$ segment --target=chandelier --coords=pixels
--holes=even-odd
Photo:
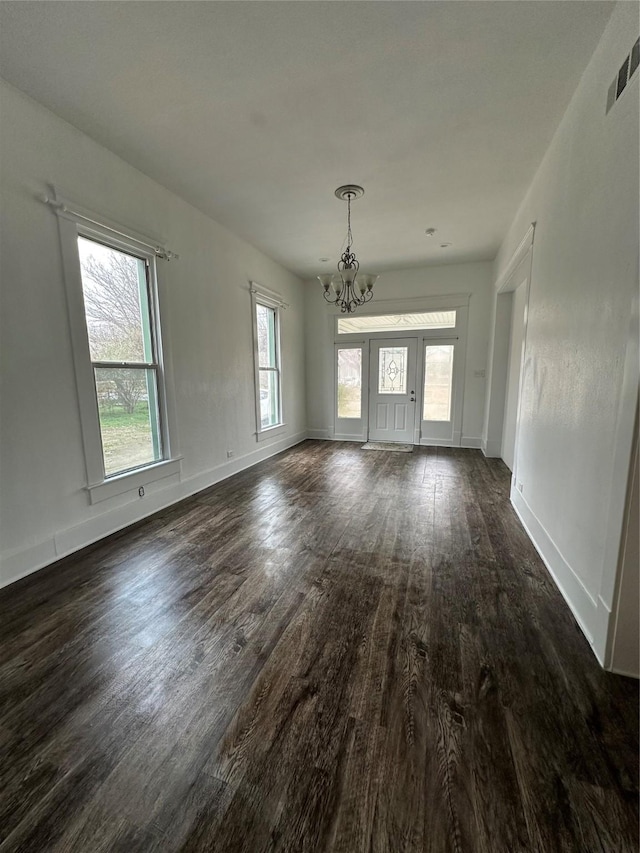
[[[324,289],[323,296],[326,301],[339,307],[342,313],[350,313],[373,298],[373,286],[379,276],[359,273],[359,263],[352,249],[353,239],[351,228],[351,204],[352,200],[362,197],[365,189],[356,185],[345,185],[338,188],[335,192],[336,197],[348,203],[346,247],[337,265],[338,274],[325,274],[317,276]]]

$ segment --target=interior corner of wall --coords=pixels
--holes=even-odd
[[[603,668],[608,669],[611,664],[613,639],[611,630],[612,626],[612,610],[600,595],[598,595],[595,618],[593,624],[593,640],[592,645],[595,654]]]

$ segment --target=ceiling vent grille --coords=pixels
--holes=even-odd
[[[608,114],[615,102],[620,98],[628,83],[637,71],[640,64],[640,37],[633,46],[630,53],[626,57],[608,90],[606,109],[606,113]]]

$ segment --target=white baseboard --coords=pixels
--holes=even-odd
[[[501,458],[501,443],[489,441],[488,442],[483,439],[481,442],[480,446],[486,458]]]
[[[303,431],[291,436],[286,436],[235,459],[229,460],[207,471],[184,480],[183,483],[188,486],[188,492],[183,497],[190,496],[255,465],[307,439],[307,432]]]
[[[479,437],[469,437],[463,436],[461,440],[461,446],[468,448],[481,448],[482,444],[482,439]]]
[[[0,588],[6,586],[59,559],[55,546],[54,536],[38,543],[6,552],[2,557],[0,565]]]
[[[604,662],[601,658],[602,650],[596,642],[600,620],[604,617],[597,601],[588,591],[577,574],[567,562],[546,530],[520,492],[512,487],[511,502],[528,535],[564,598],[602,666]]]
[[[464,447],[469,448],[480,448],[482,444],[482,439],[474,437],[462,437],[459,443],[446,439],[422,439],[416,438],[413,443],[420,446]],[[307,431],[307,437],[311,439],[331,440],[340,441],[367,442],[367,437],[361,434],[332,433],[329,429],[311,429]]]
[[[312,439],[329,440],[330,436],[330,432],[329,429],[308,429],[306,434],[308,439]]]
[[[181,481],[176,476],[158,482],[155,489],[148,488],[145,498],[139,499],[135,490],[130,501],[64,530],[56,532],[53,536],[41,542],[7,552],[0,559],[0,589],[56,561],[100,540],[227,478],[306,440],[307,431],[286,437]]]
[[[637,680],[640,678],[640,675],[636,672],[631,672],[620,669],[615,667],[611,667],[608,671],[612,672],[612,673]]]

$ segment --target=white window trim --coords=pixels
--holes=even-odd
[[[283,379],[281,345],[281,311],[286,309],[288,305],[279,294],[264,287],[255,282],[251,282],[250,292],[251,296],[254,360],[254,387],[256,426],[255,436],[258,442],[280,435],[286,431],[286,422],[284,418],[283,393]],[[257,314],[256,309],[259,304],[275,310],[276,360],[278,376],[278,395],[280,422],[272,426],[262,427],[261,422],[260,395],[260,371],[258,345]]]
[[[91,505],[179,473],[181,457],[177,451],[174,407],[169,404],[169,395],[173,401],[172,386],[168,379],[167,358],[162,346],[158,299],[159,282],[155,262],[156,257],[163,257],[162,250],[157,241],[132,231],[132,238],[126,237],[127,229],[123,226],[116,226],[111,220],[103,219],[104,225],[100,224],[101,216],[84,210],[78,213],[59,200],[53,205],[58,219],[71,339],[87,479],[86,487]],[[150,309],[154,323],[158,384],[158,401],[164,458],[160,461],[109,477],[105,477],[100,425],[84,305],[80,262],[77,241],[79,235],[102,242],[116,249],[123,249],[149,261],[151,282],[150,291]]]

